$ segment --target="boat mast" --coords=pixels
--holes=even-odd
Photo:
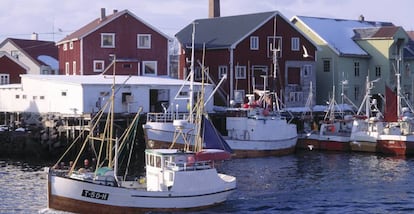
[[[193,109],[194,91],[194,58],[195,52],[194,48],[195,38],[195,27],[196,23],[194,22],[193,21],[192,42],[192,50],[191,55],[190,74],[190,83],[189,106],[189,121],[191,124],[194,120],[193,115]]]
[[[112,57],[113,55],[113,82],[111,90],[112,95],[111,96],[111,103],[110,112],[108,112],[110,115],[110,123],[109,142],[108,141],[109,147],[108,149],[109,153],[109,160],[108,167],[111,168],[112,168],[113,162],[112,164],[113,156],[112,148],[113,146],[113,130],[114,112],[114,108],[115,90],[115,77],[116,69],[115,71],[116,65],[116,56],[115,54],[111,54]]]
[[[277,83],[276,79],[277,75],[278,63],[277,54],[279,50],[279,45],[276,49],[276,17],[277,15],[275,13],[274,20],[273,45],[273,47],[270,47],[273,53],[273,78],[275,102],[273,106],[273,111],[280,111],[279,101],[278,100],[276,83]]]

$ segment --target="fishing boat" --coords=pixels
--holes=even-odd
[[[245,104],[240,108],[231,108],[227,110],[226,122],[227,136],[223,136],[228,144],[234,152],[236,158],[244,158],[285,155],[294,153],[298,136],[296,126],[288,120],[286,116],[282,115],[281,111],[274,110],[265,105],[269,105],[269,101],[266,102],[271,94],[264,91],[255,91],[260,95],[258,100],[254,100],[254,95],[247,95],[249,102]]]
[[[112,89],[112,95],[108,103],[97,114],[92,127],[83,142],[77,138],[54,167],[46,168],[47,176],[47,182],[48,208],[79,213],[136,213],[146,211],[170,211],[188,209],[198,209],[223,203],[236,188],[236,178],[232,176],[218,172],[216,167],[218,163],[231,157],[230,152],[208,144],[223,145],[222,139],[212,139],[204,137],[211,133],[198,128],[198,138],[188,143],[193,143],[192,149],[146,149],[144,154],[137,155],[145,155],[145,172],[142,177],[129,172],[139,169],[132,164],[135,141],[138,119],[141,111],[139,110],[129,127],[118,137],[114,128],[114,116],[113,111],[115,95],[114,85]],[[87,149],[89,145],[99,151],[94,151],[95,167],[80,167],[79,160]],[[80,148],[70,168],[59,167],[59,163],[70,153],[71,148]],[[99,122],[104,116],[104,112],[108,112],[106,117],[103,131],[99,131]],[[197,125],[204,121],[200,115],[197,120]],[[120,166],[122,162],[126,163],[124,167]],[[81,146],[75,146],[79,141]]]
[[[335,99],[335,87],[333,87],[333,91],[332,96],[329,100],[325,115],[318,125],[311,113],[310,117],[305,117],[306,115],[302,116],[304,124],[303,130],[298,141],[299,143],[298,147],[302,149],[316,150],[339,151],[350,151],[350,145],[349,145],[353,119],[353,115],[349,114],[345,112],[345,104],[338,105]]]
[[[377,141],[379,134],[384,127],[383,120],[383,116],[377,105],[377,101],[374,99],[372,99],[371,90],[374,86],[373,84],[378,80],[370,81],[367,76],[366,81],[366,86],[365,95],[363,100],[354,118],[351,132],[350,141],[351,150],[357,152],[364,152],[375,153],[379,152]],[[365,112],[363,115],[363,111]]]
[[[328,109],[322,122],[320,126],[319,137],[319,147],[321,150],[336,151],[350,151],[350,138],[352,127],[353,115],[345,115],[344,111],[341,105],[339,110],[336,109],[338,106],[335,99],[335,87],[333,87],[333,93],[328,106]]]
[[[371,146],[366,150],[375,151],[387,155],[396,156],[400,156],[413,154],[414,150],[414,118],[413,109],[409,102],[401,94],[401,93],[399,63],[399,59],[397,59],[397,67],[396,76],[397,82],[396,87],[397,91],[395,92],[391,90],[388,86],[385,87],[386,107],[383,117],[366,117],[365,121],[359,124],[355,124],[360,126],[355,128],[355,133],[353,139],[357,145],[361,143],[361,139],[365,140],[362,142],[369,142]],[[401,100],[404,100],[406,105],[403,107]]]

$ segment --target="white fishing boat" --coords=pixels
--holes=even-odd
[[[262,106],[266,99],[269,99],[269,94],[262,92],[259,100],[255,101],[253,100],[254,95],[249,95],[249,102],[240,108],[230,109],[227,110],[226,123],[227,134],[224,138],[235,154],[235,158],[242,158],[284,155],[294,153],[298,136],[295,124],[290,123],[286,117],[282,115],[280,111],[272,110],[267,107]]]
[[[357,114],[354,118],[350,139],[350,145],[352,151],[361,152],[367,152],[374,153],[379,152],[377,145],[378,134],[383,130],[383,116],[379,110],[376,104],[376,100],[371,98],[371,89],[374,87],[373,84],[376,81],[369,81],[367,76],[366,82],[366,86],[365,95]],[[361,112],[365,111],[364,116]]]
[[[113,124],[114,118],[113,114],[114,86],[112,88],[112,94],[109,104],[105,105],[94,119],[95,123],[80,147],[76,147],[76,140],[57,163],[66,159],[71,148],[81,148],[70,168],[64,169],[57,167],[47,168],[47,183],[48,207],[53,209],[79,213],[136,213],[146,211],[171,211],[185,209],[198,209],[224,202],[236,188],[236,177],[220,173],[216,170],[216,164],[231,157],[230,153],[220,148],[208,145],[210,149],[206,149],[202,146],[211,143],[220,146],[226,143],[219,138],[211,139],[209,137],[217,137],[210,132],[200,128],[198,132],[198,138],[188,143],[193,143],[192,150],[166,149],[145,149],[145,172],[143,177],[133,176],[127,173],[139,169],[131,167],[131,160],[134,145],[138,119],[140,112],[139,110],[131,124],[120,137],[116,137]],[[96,163],[94,168],[79,168],[79,160],[85,150],[92,145],[99,150],[95,153]],[[103,131],[95,131],[105,112],[108,112]],[[199,113],[197,125],[204,121]],[[126,166],[121,167],[120,160],[126,161]],[[122,168],[125,174],[120,174]],[[109,110],[104,109],[109,106]]]

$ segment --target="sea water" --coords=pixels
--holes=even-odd
[[[414,213],[414,158],[400,158],[379,156],[374,154],[352,153],[340,153],[309,151],[301,151],[289,156],[245,159],[235,159],[222,163],[220,171],[237,177],[237,189],[225,203],[197,212],[198,213],[337,213]],[[55,213],[56,211],[47,209],[46,182],[46,175],[42,169],[49,164],[14,160],[0,160],[0,213]]]

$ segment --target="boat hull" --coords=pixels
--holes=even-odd
[[[101,185],[69,178],[48,174],[48,207],[53,209],[81,213],[134,213],[148,211],[163,211],[195,209],[199,209],[218,204],[224,202],[235,189],[235,181],[227,184],[222,184],[227,188],[218,188],[213,191],[202,191],[196,194],[190,191],[179,193],[172,191],[146,191],[146,189],[135,189],[109,186]]]
[[[281,136],[271,138],[256,140],[251,138],[249,139],[236,139],[226,136],[224,138],[234,153],[233,158],[248,158],[255,157],[278,156],[292,154],[295,150],[297,139],[296,127],[290,126],[284,130],[278,131],[286,136],[280,137]],[[151,122],[144,125],[144,133],[147,144],[147,148],[169,148],[182,149],[183,147],[184,141],[182,137],[178,137],[176,142],[172,145],[171,139],[174,139],[175,128],[172,123]],[[189,138],[193,137],[191,124],[187,124],[186,129],[182,131]]]
[[[351,151],[359,152],[376,153],[380,152],[377,146],[377,144],[376,142],[362,141],[350,141]]]
[[[394,156],[402,156],[406,154],[406,142],[401,140],[378,140],[378,149],[382,154]]]

